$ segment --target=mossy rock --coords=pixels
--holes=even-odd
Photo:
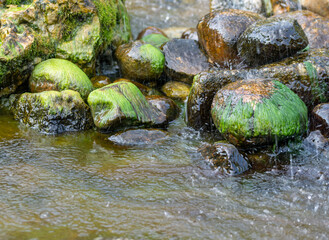
[[[92,79],[91,77],[91,81],[95,90],[96,89],[103,87],[112,83],[112,81],[108,76],[104,76],[102,75],[100,76],[94,76]]]
[[[152,34],[148,35],[142,38],[141,40],[158,48],[159,48],[165,43],[169,41],[170,39],[161,34]]]
[[[61,92],[55,91],[47,91],[40,93],[25,93],[20,96],[13,107],[13,111],[15,118],[25,124],[42,132],[52,134],[57,134],[65,132],[86,130],[93,126],[90,110],[81,97],[79,93],[71,90],[66,90]]]
[[[302,50],[308,46],[308,40],[306,34],[296,20],[281,18],[269,18],[269,19],[258,21],[247,28],[243,34],[239,37],[237,45],[238,52],[243,61],[250,66],[259,66],[278,61],[293,55],[299,51]]]
[[[159,95],[161,95],[161,93],[157,90],[153,88],[147,86],[138,82],[132,80],[121,78],[116,80],[115,79],[114,83],[123,82],[129,82],[135,85],[141,91],[144,96]]]
[[[213,100],[211,112],[215,125],[219,131],[228,141],[237,146],[256,146],[275,143],[284,140],[295,137],[300,136],[306,132],[308,125],[307,107],[300,98],[287,87],[278,81],[256,79],[254,80],[243,80],[228,84],[217,92]]]
[[[162,31],[162,30],[158,28],[153,26],[151,26],[144,28],[138,35],[137,40],[140,40],[145,37],[152,34],[160,34],[167,38],[169,37]]]
[[[255,22],[264,18],[260,14],[234,9],[220,11],[216,10],[204,16],[200,21],[197,26],[199,41],[201,45],[211,60],[215,63],[223,67],[234,67],[240,64],[240,60],[237,53],[236,44],[239,37],[247,28],[250,25]]]
[[[144,96],[134,84],[127,82],[121,82],[117,83],[114,83],[94,91],[89,95],[88,100],[96,127],[100,130],[106,132],[115,131],[133,126],[158,126],[166,124],[166,116],[157,109],[148,103]]]
[[[140,41],[136,41],[131,43],[122,45],[116,51],[115,55],[118,60],[121,72],[124,77],[132,80],[141,81],[150,81],[159,79],[163,71],[165,59],[164,56],[160,50],[150,44],[145,44]]]
[[[60,91],[70,89],[79,92],[82,98],[86,99],[91,91],[93,91],[93,86],[87,75],[77,66],[71,62],[66,60],[60,59],[49,59],[38,64],[33,71],[29,81],[29,85],[32,92],[40,92],[44,91],[55,90]]]

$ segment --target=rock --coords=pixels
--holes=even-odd
[[[210,110],[213,99],[217,91],[228,83],[250,78],[260,78],[277,79],[286,85],[300,97],[305,103],[310,111],[319,103],[329,101],[329,49],[316,49],[299,55],[294,57],[288,58],[278,63],[270,64],[254,69],[226,70],[203,72],[197,75],[194,80],[189,96],[187,104],[187,122],[189,126],[199,130],[209,130],[214,129],[210,115]]]
[[[329,137],[329,103],[324,103],[318,105],[313,109],[311,119],[311,130],[320,130],[323,135],[327,138]]]
[[[329,17],[329,0],[300,0],[301,4],[303,7],[324,17]]]
[[[66,90],[61,92],[53,91],[47,91],[40,93],[24,93],[18,98],[14,106],[13,111],[15,118],[23,123],[44,133],[57,134],[65,132],[86,130],[92,127],[92,120],[89,108],[84,102],[79,93],[71,90]]]
[[[96,76],[92,78],[91,77],[91,81],[92,83],[94,88],[97,89],[103,87],[112,83],[111,79],[109,77],[105,76]]]
[[[169,37],[162,31],[162,30],[158,28],[153,26],[149,26],[149,27],[143,29],[138,35],[137,40],[140,40],[145,37],[152,34],[160,34],[167,38]]]
[[[329,31],[329,20],[318,15],[310,11],[306,10],[299,10],[301,11],[296,11],[282,14],[274,16],[275,17],[289,18],[297,20],[300,25],[304,31],[308,39],[310,48],[329,48],[329,35],[327,34]]]
[[[219,11],[214,11],[204,16],[200,21],[197,26],[199,41],[201,45],[212,61],[223,67],[236,67],[240,62],[237,53],[236,45],[239,37],[247,28],[250,25],[256,21],[264,18],[260,14],[240,10],[230,9],[229,10]]]
[[[93,86],[87,75],[77,66],[71,62],[66,60],[60,59],[49,59],[38,64],[33,71],[29,80],[29,85],[32,92],[34,93],[52,90],[60,91],[70,89],[79,92],[82,98],[86,99],[91,91],[93,91]]]
[[[262,0],[210,0],[210,7],[211,11],[218,10],[234,9],[238,9],[242,10],[249,11],[257,13],[261,13],[262,11]]]
[[[126,78],[138,81],[146,82],[148,81],[157,80],[161,75],[163,71],[165,59],[164,56],[159,49],[149,44],[145,44],[140,41],[136,41],[131,43],[122,45],[118,48],[115,54],[119,64],[122,75]]]
[[[171,39],[176,38],[180,38],[180,37],[185,30],[186,30],[186,27],[171,27],[167,28],[163,29],[163,30],[168,37],[169,38]]]
[[[296,20],[280,18],[270,18],[255,23],[248,27],[244,33],[239,37],[237,45],[238,53],[244,62],[251,66],[258,66],[278,61],[290,56],[307,47],[308,43],[308,40],[306,35]]]
[[[188,97],[190,90],[190,86],[185,83],[173,81],[169,81],[171,82],[168,82],[164,85],[163,85],[161,89],[164,94],[169,97],[175,99],[183,101]]]
[[[190,39],[198,41],[198,37],[197,30],[196,28],[190,28],[188,29],[182,33],[181,38],[184,39]]]
[[[96,90],[91,93],[88,98],[88,103],[90,107],[95,124],[98,129],[105,132],[116,131],[133,126],[146,126],[144,127],[166,125],[166,116],[156,108],[149,104],[141,92],[134,84],[127,82],[120,82],[111,84]]]
[[[141,39],[143,41],[146,43],[153,45],[155,47],[159,48],[164,44],[169,41],[169,38],[168,38],[161,34],[150,34],[146,36]]]
[[[273,15],[283,14],[284,13],[300,10],[300,5],[299,0],[271,0],[272,4]]]
[[[110,141],[118,145],[130,146],[134,146],[149,145],[155,144],[168,138],[168,133],[162,130],[150,129],[137,129],[135,130],[129,130],[122,132],[120,132],[108,138]]]
[[[249,164],[239,152],[237,148],[233,145],[228,143],[218,142],[212,145],[206,145],[202,147],[198,150],[201,154],[203,158],[209,162],[218,171],[222,174],[227,175],[236,175],[241,174],[249,169]]]
[[[35,65],[41,61],[55,56],[68,59],[75,63],[89,75],[94,75],[96,59],[110,46],[114,47],[120,43],[127,42],[131,36],[128,16],[122,0],[111,2],[100,0],[87,0],[83,1],[69,0],[59,1],[41,0],[39,1],[34,1],[30,4],[6,8],[1,10],[1,17],[0,38],[1,42],[0,51],[0,97],[13,93],[22,84],[28,80],[29,76]]]
[[[147,96],[146,99],[151,105],[155,107],[163,113],[167,118],[167,120],[165,121],[169,122],[174,120],[179,117],[180,110],[176,103],[171,99],[167,97],[161,96],[156,96],[152,95],[154,96]]]
[[[203,71],[207,71],[210,68],[207,58],[201,50],[198,43],[194,40],[186,39],[173,39],[165,44],[162,48],[165,58],[165,72],[168,78],[171,80],[186,82],[186,83],[191,84],[195,75]]]
[[[228,84],[219,90],[216,94],[213,100],[211,111],[212,118],[219,132],[231,143],[237,146],[256,146],[270,144],[299,136],[306,132],[308,125],[307,107],[298,96],[287,87],[278,81],[268,80],[256,79],[254,80],[243,80]]]
[[[324,137],[321,133],[320,130],[316,130],[316,131],[311,132],[307,138],[303,141],[303,144],[304,148],[317,154],[318,155],[320,155],[328,159],[329,157],[329,139]]]
[[[159,95],[161,95],[161,93],[155,89],[147,86],[135,81],[121,78],[116,80],[115,79],[114,83],[123,82],[129,82],[135,85],[141,91],[144,96]]]

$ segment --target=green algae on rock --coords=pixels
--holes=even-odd
[[[118,60],[121,72],[124,77],[132,80],[141,81],[148,81],[157,80],[161,75],[163,71],[165,59],[164,56],[160,50],[150,44],[145,44],[140,41],[136,41],[131,43],[122,45],[118,48],[115,54]]]
[[[158,126],[166,124],[166,116],[157,109],[148,103],[144,96],[134,84],[127,82],[120,82],[118,83],[114,83],[94,91],[88,96],[88,101],[96,127],[100,130],[105,132],[114,131],[133,126]]]
[[[52,134],[57,134],[70,131],[79,131],[88,129],[92,127],[92,120],[90,110],[87,104],[86,105],[79,93],[71,90],[66,90],[61,92],[55,91],[47,91],[40,93],[25,93],[19,96],[14,105],[12,110],[16,119],[29,126],[37,129],[42,132]]]
[[[153,26],[150,26],[145,28],[138,34],[137,39],[138,40],[140,40],[145,37],[152,34],[160,34],[167,38],[168,38],[168,37],[162,30],[158,28]]]
[[[159,48],[165,43],[169,41],[170,39],[161,34],[150,34],[145,36],[141,39],[141,40],[158,48]]]
[[[61,59],[49,59],[38,64],[33,71],[29,81],[29,85],[32,92],[40,92],[50,90],[55,90],[60,91],[70,89],[79,92],[82,98],[86,99],[91,91],[93,91],[93,86],[87,75],[77,66],[73,63],[69,61]]]
[[[306,132],[308,125],[307,107],[300,98],[287,87],[278,81],[257,79],[253,80],[244,80],[231,83],[220,89],[216,94],[213,100],[211,112],[215,125],[219,131],[228,141],[237,146],[255,146],[269,144],[299,136]]]

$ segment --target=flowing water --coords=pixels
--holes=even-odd
[[[329,235],[329,160],[315,154],[300,149],[292,151],[290,162],[280,170],[273,168],[263,172],[255,172],[235,177],[221,177],[202,160],[197,150],[204,142],[210,141],[186,126],[183,120],[183,110],[180,118],[171,123],[168,130],[170,136],[162,142],[146,147],[121,147],[113,145],[106,139],[110,136],[92,131],[51,136],[44,135],[20,125],[4,108],[0,110],[0,239],[109,239],[116,238],[139,239],[327,239]],[[171,4],[178,4],[179,1],[159,1]],[[155,1],[135,1],[149,3],[156,6]],[[139,11],[144,15],[144,10],[137,9],[134,14],[138,15]],[[127,2],[128,6],[132,5],[132,0]]]

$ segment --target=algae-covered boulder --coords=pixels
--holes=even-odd
[[[186,82],[186,83],[191,84],[195,75],[203,71],[207,71],[210,66],[207,58],[201,50],[199,45],[197,41],[189,39],[173,39],[165,44],[162,48],[165,58],[165,72],[167,76],[170,80]]]
[[[16,90],[18,86],[27,81],[31,72],[36,64],[43,60],[55,57],[64,58],[77,64],[86,73],[91,76],[95,74],[95,67],[97,58],[107,49],[129,41],[131,37],[129,19],[123,1],[87,0],[82,1],[70,0],[55,1],[49,0],[33,1],[11,1],[12,4],[21,4],[17,6],[7,4],[4,8],[0,8],[0,19],[1,23],[0,30],[0,96],[8,95]]]
[[[79,92],[82,98],[86,99],[91,91],[93,91],[93,86],[87,75],[77,66],[71,62],[66,60],[60,59],[49,59],[38,64],[33,71],[31,76],[29,80],[29,85],[32,92],[40,92],[44,91],[55,90],[60,91],[70,89]]]
[[[315,49],[284,60],[280,62],[271,64],[256,68],[235,70],[224,70],[204,72],[199,74],[194,78],[194,82],[191,88],[187,104],[187,121],[188,125],[196,129],[200,129],[209,130],[214,129],[210,115],[210,109],[214,96],[219,89],[232,82],[249,78],[263,78],[276,79],[286,85],[302,99],[311,112],[317,104],[329,101],[329,49]]]
[[[93,85],[94,89],[100,88],[110,84],[112,83],[111,79],[107,76],[99,75],[101,76],[94,76],[94,77],[90,79]]]
[[[208,144],[199,148],[198,152],[199,151],[204,159],[210,163],[218,172],[224,175],[236,175],[241,174],[249,169],[249,165],[248,163],[235,146],[231,144],[222,142],[217,142],[212,145]]]
[[[298,11],[290,12],[274,16],[275,17],[289,18],[297,20],[300,25],[304,31],[308,39],[310,48],[329,48],[329,34],[328,36],[329,28],[329,19],[316,14],[310,11],[306,10],[300,10]]]
[[[134,84],[127,82],[121,82],[117,83],[114,83],[94,91],[88,96],[88,101],[96,127],[102,131],[114,131],[133,126],[158,126],[166,124],[166,116],[156,108],[149,104],[142,93],[140,91]]]
[[[86,130],[93,126],[90,110],[81,97],[79,93],[71,90],[66,90],[61,92],[55,91],[47,91],[40,93],[25,93],[20,95],[12,109],[15,117],[23,123],[44,133],[57,134],[65,132]]]
[[[160,34],[167,38],[169,37],[162,31],[162,30],[158,28],[153,26],[151,26],[144,28],[138,35],[137,40],[139,40],[149,35],[154,34]]]
[[[285,13],[295,11],[300,9],[300,5],[299,0],[271,0],[272,6],[273,15],[276,15]]]
[[[211,113],[214,123],[219,131],[228,141],[237,146],[255,146],[274,143],[294,137],[302,135],[307,130],[308,124],[307,108],[300,98],[287,87],[278,81],[256,79],[254,80],[243,80],[228,84],[219,90],[214,97],[212,105]]]
[[[164,56],[160,50],[150,44],[145,44],[140,41],[136,41],[131,43],[122,45],[118,48],[115,54],[119,64],[122,75],[126,78],[138,81],[148,81],[157,80],[161,75],[163,71],[165,59]]]
[[[238,65],[240,61],[237,54],[236,44],[239,37],[247,28],[251,24],[258,20],[263,19],[261,15],[251,12],[233,9],[220,11],[216,10],[204,16],[200,21],[197,26],[199,41],[201,45],[212,61],[222,66],[226,67],[230,67]]]
[[[243,61],[250,66],[258,66],[274,62],[293,55],[299,51],[304,49],[308,44],[308,39],[301,27],[296,20],[280,18],[270,18],[255,23],[248,27],[244,33],[239,37],[237,45],[238,52]]]
[[[150,34],[146,36],[141,39],[143,41],[146,43],[150,44],[158,48],[159,48],[165,43],[169,41],[170,39],[161,34]]]

